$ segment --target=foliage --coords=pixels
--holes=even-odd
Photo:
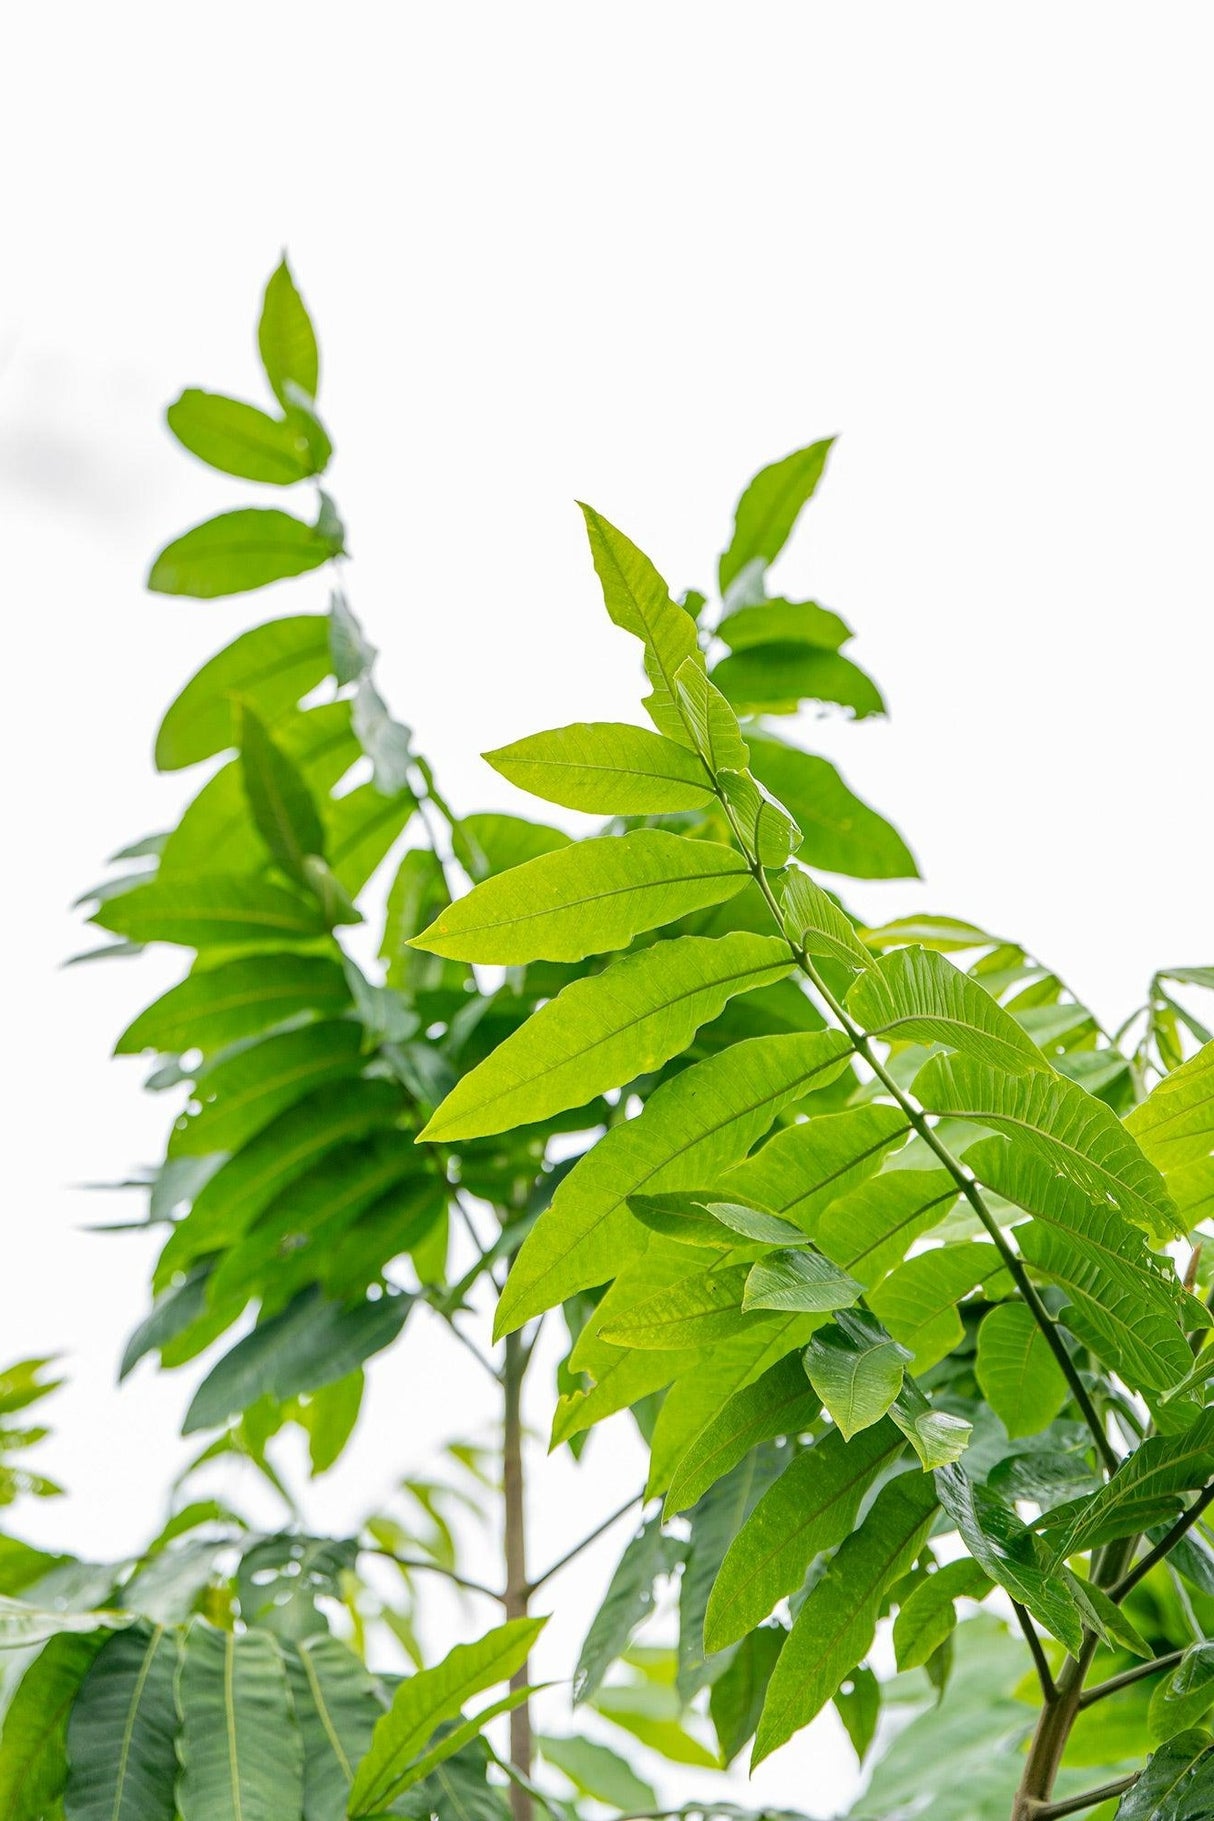
[[[332,1468],[356,1424],[367,1366],[413,1321],[440,1321],[476,1349],[501,1391],[505,1579],[490,1589],[466,1573],[453,1501],[496,1494],[478,1453],[455,1447],[455,1485],[406,1479],[403,1506],[347,1540],[311,1537],[296,1517],[268,1536],[183,1483],[169,1522],[138,1561],[99,1569],[3,1541],[0,1628],[25,1652],[0,1739],[0,1783],[15,1818],[266,1816],[583,1816],[586,1800],[626,1813],[658,1805],[643,1748],[675,1765],[762,1761],[833,1703],[872,1779],[856,1817],[1041,1820],[1083,1810],[1163,1820],[1210,1813],[1214,1552],[1202,1516],[1214,1499],[1210,1327],[1200,1237],[1214,1200],[1214,1047],[1189,998],[1214,983],[1208,966],[1161,969],[1140,1011],[1113,1035],[1025,946],[952,917],[919,915],[869,928],[823,880],[909,877],[915,865],[899,833],[775,724],[808,703],[863,719],[884,709],[833,611],[769,591],[769,574],[829,462],[825,441],[764,469],[744,492],[719,572],[720,610],[695,591],[676,599],[649,558],[595,509],[582,510],[609,617],[640,644],[651,728],[586,722],[523,736],[486,757],[502,776],[553,803],[609,818],[587,839],[511,815],[456,815],[375,683],[375,652],[347,602],[343,524],[324,491],[304,516],[244,505],[178,537],[152,565],[153,589],[207,599],[334,565],[331,607],[254,626],[203,667],[166,713],[155,748],[162,770],[212,767],[173,829],[126,848],[92,915],[122,953],[170,942],[188,957],[183,981],[134,1018],[117,1049],[156,1054],[149,1088],[185,1094],[149,1189],[148,1221],[164,1235],[151,1310],[124,1357],[177,1368],[216,1348],[183,1425],[209,1437],[197,1461],[243,1460],[291,1500],[276,1439],[287,1424],[305,1431],[315,1473]],[[547,1573],[528,1577],[520,1397],[540,1326],[559,1313],[571,1341],[550,1395],[553,1444],[580,1453],[599,1424],[630,1411],[650,1451],[645,1504],[572,1672],[573,1700],[594,1707],[594,1735],[532,1736],[529,1665]],[[332,446],[317,414],[317,340],[285,264],[268,286],[258,339],[274,411],[191,389],[168,413],[179,441],[222,472],[275,486],[320,483]],[[424,1662],[414,1578],[428,1572],[498,1604],[498,1624]],[[473,1332],[486,1292],[496,1305],[493,1343]],[[402,1576],[403,1605],[374,1578],[386,1558]],[[389,1634],[414,1665],[403,1677],[384,1667]],[[900,1673],[880,1679],[888,1628]]]

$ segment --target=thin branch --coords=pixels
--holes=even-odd
[[[481,1239],[462,1194],[458,1188],[452,1187],[451,1199],[463,1223],[477,1254],[479,1270],[484,1270],[500,1297],[504,1284],[497,1278],[492,1269],[492,1248],[486,1248]]]
[[[1029,1803],[1028,1810],[1034,1821],[1061,1821],[1062,1817],[1070,1816],[1125,1794],[1138,1780],[1142,1772],[1136,1772],[1079,1795],[1057,1801]]]
[[[1214,1500],[1214,1482],[1210,1483],[1173,1524],[1158,1543],[1126,1574],[1110,1590],[1110,1596],[1117,1604],[1161,1561],[1195,1524]]]
[[[1147,1677],[1164,1672],[1177,1666],[1186,1654],[1184,1650],[1177,1650],[1147,1662],[1140,1662],[1124,1672],[1083,1691],[1080,1695],[1078,1705],[1081,1710]]]
[[[463,1590],[481,1595],[503,1605],[505,1597],[503,1593],[466,1577],[440,1563],[428,1559],[405,1556],[384,1547],[368,1547],[363,1553],[376,1555],[406,1569],[435,1573],[445,1578]]]
[[[533,1594],[608,1530],[635,1505],[642,1501],[644,1496],[643,1492],[634,1495],[579,1542],[559,1558],[529,1584],[529,1593]]]
[[[1048,1706],[1058,1699],[1058,1692],[1049,1663],[1039,1636],[1028,1612],[1020,1602],[1013,1601],[1013,1610],[1031,1651],[1044,1699]]]

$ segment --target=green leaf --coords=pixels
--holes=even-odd
[[[1146,1156],[1166,1176],[1183,1167],[1208,1158],[1214,1148],[1214,1043],[1207,1043],[1200,1051],[1158,1083],[1144,1101],[1127,1115],[1126,1124]]]
[[[364,675],[359,682],[352,704],[352,726],[365,754],[371,761],[375,787],[385,796],[398,796],[408,785],[414,760],[411,730],[394,719],[369,676]]]
[[[683,1546],[662,1534],[660,1517],[653,1517],[643,1524],[628,1543],[612,1577],[600,1609],[595,1616],[580,1651],[573,1678],[572,1697],[575,1705],[591,1700],[598,1693],[606,1673],[626,1649],[632,1634],[653,1607],[654,1581],[671,1572],[681,1557]]]
[[[800,1588],[809,1567],[820,1553],[835,1548],[854,1529],[861,1504],[874,1482],[902,1451],[902,1438],[892,1422],[880,1422],[848,1441],[837,1428],[797,1455],[759,1501],[729,1547],[708,1602],[704,1642],[710,1651],[722,1650],[764,1620],[780,1600]]]
[[[204,665],[179,694],[164,716],[157,737],[155,755],[158,770],[181,769],[238,744],[240,705],[251,706],[270,729],[330,672],[326,615],[307,614],[274,619],[244,632]]]
[[[1190,1730],[1171,1739],[1152,1755],[1144,1771],[1119,1804],[1114,1821],[1201,1821],[1214,1803],[1214,1743],[1204,1731]]]
[[[272,275],[265,289],[258,331],[258,346],[263,366],[274,393],[283,405],[294,404],[296,390],[310,400],[314,400],[318,391],[319,357],[315,333],[285,256]]]
[[[311,444],[298,420],[273,418],[252,405],[228,397],[196,389],[186,389],[166,413],[169,428],[186,449],[219,471],[260,482],[287,486],[322,470],[324,463],[316,465]]]
[[[761,1627],[744,1638],[723,1674],[713,1683],[710,1694],[710,1713],[720,1746],[723,1763],[729,1765],[753,1735],[758,1722],[770,1678],[785,1638],[785,1633],[781,1627]]]
[[[678,1722],[677,1716],[683,1709],[675,1688],[660,1684],[631,1682],[609,1685],[601,1689],[593,1704],[604,1717],[670,1762],[712,1770],[720,1768],[714,1754]]]
[[[768,1444],[751,1451],[730,1473],[715,1483],[690,1513],[690,1548],[679,1583],[679,1626],[676,1687],[680,1696],[687,1704],[723,1670],[729,1660],[709,1651],[704,1637],[708,1601],[732,1539],[786,1464],[789,1450]]]
[[[1012,1438],[1037,1433],[1047,1428],[1063,1408],[1070,1395],[1067,1383],[1042,1332],[1027,1305],[1015,1301],[992,1308],[979,1327],[975,1372],[983,1394]]]
[[[358,1766],[348,1805],[350,1817],[373,1815],[388,1802],[439,1726],[455,1718],[470,1697],[512,1677],[524,1664],[546,1620],[517,1620],[492,1630],[475,1643],[456,1646],[439,1664],[407,1677],[396,1689],[391,1708],[377,1723],[370,1751]]]
[[[873,1671],[866,1666],[858,1666],[847,1675],[834,1696],[834,1705],[850,1739],[858,1761],[863,1764],[875,1736],[881,1709],[881,1684]]]
[[[1135,1533],[1165,1519],[1179,1509],[1181,1494],[1202,1489],[1214,1471],[1214,1408],[1203,1412],[1189,1428],[1177,1435],[1148,1437],[1122,1464],[1108,1482],[1092,1495],[1056,1507],[1041,1520],[1050,1529],[1057,1561],[1097,1544]]]
[[[740,608],[723,616],[716,630],[721,641],[734,652],[775,644],[803,645],[829,651],[835,651],[852,637],[851,630],[839,616],[812,601],[796,602],[774,597],[758,604]]]
[[[335,879],[351,898],[360,892],[405,829],[417,806],[413,794],[407,788],[386,796],[372,780],[325,804],[326,847]]]
[[[871,1034],[895,1043],[942,1044],[1005,1072],[1018,1073],[1028,1069],[1049,1069],[1045,1058],[1025,1031],[981,985],[935,950],[905,946],[882,957],[855,983],[848,995],[847,1008],[854,1020]]]
[[[960,1344],[963,1328],[955,1305],[981,1282],[988,1282],[1003,1268],[997,1250],[986,1241],[964,1241],[919,1253],[902,1264],[868,1295],[869,1307],[894,1337],[908,1351],[918,1372],[925,1372]]]
[[[1098,1584],[1075,1573],[1068,1567],[1064,1571],[1064,1579],[1075,1599],[1087,1628],[1093,1631],[1107,1647],[1114,1650],[1125,1649],[1146,1661],[1153,1657],[1154,1651],[1128,1619],[1123,1611]]]
[[[174,1157],[235,1150],[289,1105],[323,1084],[355,1074],[360,1063],[361,1031],[355,1020],[343,1019],[312,1023],[261,1039],[197,1071],[191,1112],[182,1115],[169,1138],[168,1155]]]
[[[768,566],[783,548],[805,503],[811,498],[821,478],[834,438],[814,443],[760,470],[745,490],[737,505],[732,539],[719,564],[719,584],[723,594],[743,569],[753,563]]]
[[[801,844],[800,830],[783,806],[758,782],[748,773],[724,769],[718,776],[718,783],[738,829],[745,851],[765,867],[781,867]]]
[[[864,671],[840,653],[792,643],[750,646],[723,659],[713,668],[713,680],[724,697],[740,714],[794,714],[805,700],[848,708],[857,719],[885,714],[885,703],[877,687]]]
[[[803,835],[800,860],[827,872],[862,878],[915,878],[919,873],[913,857],[894,827],[850,791],[834,766],[823,758],[800,751],[777,739],[749,735],[750,771],[789,809]]]
[[[936,1470],[935,1481],[941,1505],[957,1529],[970,1554],[993,1580],[1002,1586],[1075,1655],[1080,1648],[1083,1626],[1072,1592],[1059,1578],[1049,1551],[987,1487],[970,1481],[955,1464]]]
[[[974,1121],[1008,1135],[1014,1144],[1061,1173],[1094,1198],[1112,1201],[1128,1219],[1161,1237],[1169,1237],[1176,1227],[1176,1211],[1160,1176],[1110,1108],[1073,1083],[1039,1070],[1010,1076],[968,1057],[936,1057],[929,1061],[915,1078],[914,1092],[927,1111]]]
[[[182,1725],[178,1747],[182,1770],[176,1796],[181,1821],[279,1821],[302,1810],[303,1754],[300,1732],[293,1714],[284,1661],[277,1643],[265,1632],[223,1633],[196,1619],[186,1633],[178,1683]]]
[[[981,1567],[971,1559],[961,1558],[943,1566],[919,1583],[902,1605],[894,1622],[893,1639],[898,1669],[904,1671],[922,1666],[950,1636],[956,1624],[955,1599],[965,1597],[980,1600],[991,1590],[992,1582]]]
[[[783,940],[738,932],[718,938],[686,937],[659,943],[616,961],[602,972],[570,983],[455,1086],[419,1137],[434,1142],[453,1142],[505,1131],[590,1102],[596,1095],[656,1070],[687,1047],[700,1026],[717,1016],[731,997],[774,982],[789,972],[791,963]]]
[[[748,1310],[776,1309],[811,1313],[832,1311],[852,1306],[863,1293],[863,1286],[813,1249],[777,1251],[750,1267],[743,1297],[743,1307]]]
[[[873,958],[863,945],[849,919],[830,896],[803,871],[790,869],[783,875],[781,894],[784,927],[791,941],[809,953],[839,961],[853,970],[872,966]]]
[[[104,903],[89,921],[137,941],[173,943],[196,948],[265,945],[292,939],[307,940],[327,932],[322,908],[315,900],[256,877],[212,875],[204,877],[158,880]]]
[[[1148,1721],[1153,1742],[1161,1744],[1198,1725],[1214,1704],[1214,1644],[1203,1641],[1189,1647],[1178,1665],[1156,1685],[1151,1698]]]
[[[847,1673],[869,1650],[885,1591],[904,1574],[922,1548],[936,1511],[936,1496],[930,1475],[907,1472],[885,1486],[859,1529],[847,1536],[827,1570],[804,1601],[772,1674],[751,1762],[755,1766],[812,1720],[834,1693]]]
[[[879,1168],[883,1155],[906,1131],[905,1116],[895,1108],[875,1104],[821,1115],[778,1132],[768,1144],[721,1179],[721,1191],[736,1199],[756,1203],[783,1215],[816,1240],[832,1204]]]
[[[741,1304],[749,1269],[746,1264],[713,1264],[635,1303],[623,1317],[604,1324],[601,1339],[614,1346],[664,1351],[698,1347],[729,1338],[746,1327]]]
[[[359,621],[353,612],[343,592],[337,588],[330,597],[329,621],[329,645],[332,670],[339,685],[354,683],[371,670],[378,655],[378,650],[367,638]]]
[[[614,623],[641,640],[645,648],[645,669],[653,688],[644,705],[659,732],[685,746],[692,743],[674,679],[681,664],[690,657],[702,666],[694,620],[672,601],[666,584],[648,558],[633,543],[592,508],[582,504],[594,564],[601,583],[607,611]]]
[[[297,768],[275,744],[256,714],[248,708],[241,708],[239,720],[241,769],[245,791],[256,827],[273,858],[289,876],[306,885],[305,858],[310,855],[325,856],[325,835],[319,814],[306,783]]]
[[[694,657],[685,658],[675,674],[676,693],[683,720],[692,737],[696,751],[709,771],[715,775],[724,768],[744,769],[748,763],[749,755],[734,709],[706,675],[702,655],[697,651]]]
[[[509,965],[541,959],[571,961],[626,945],[638,934],[734,896],[750,879],[743,856],[719,843],[693,840],[660,830],[639,830],[620,836],[594,838],[539,856],[481,883],[437,918],[410,946],[451,958]]]
[[[697,1245],[719,1252],[729,1249],[736,1243],[729,1228],[709,1209],[710,1191],[695,1197],[690,1191],[668,1195],[637,1195],[629,1198],[629,1209],[650,1230],[689,1245]]]
[[[880,1421],[901,1391],[906,1364],[912,1355],[873,1322],[864,1318],[851,1333],[834,1321],[813,1334],[804,1358],[804,1371],[846,1440]]]
[[[535,1740],[542,1757],[564,1774],[579,1793],[624,1811],[646,1810],[657,1806],[657,1797],[651,1786],[643,1782],[627,1762],[608,1747],[585,1737],[555,1738],[543,1734]]]
[[[344,1011],[350,1004],[350,993],[341,964],[332,958],[284,952],[234,960],[209,968],[196,968],[181,982],[143,1011],[124,1032],[115,1046],[115,1055],[135,1054],[150,1049],[173,1054],[195,1047],[207,1054],[239,1039],[252,1036],[306,1012],[329,1013]]]
[[[82,1635],[63,1632],[50,1639],[27,1670],[7,1704],[0,1743],[0,1811],[7,1821],[42,1821],[63,1792],[68,1772],[66,1744],[70,1712],[89,1669],[105,1641],[105,1634]]]
[[[302,1821],[343,1821],[355,1768],[369,1750],[375,1724],[382,1712],[382,1702],[375,1682],[353,1651],[335,1637],[322,1633],[303,1640],[288,1650],[286,1659],[295,1715],[302,1735],[304,1755],[304,1785]]]
[[[711,800],[712,791],[698,758],[684,746],[648,730],[622,724],[580,723],[532,736],[484,754],[486,761],[511,783],[547,801],[582,811],[614,815],[653,815],[677,813],[703,807]]]
[[[731,1233],[764,1245],[804,1245],[804,1236],[800,1228],[765,1211],[734,1202],[724,1202],[713,1199],[705,1202],[706,1210],[717,1224]]]
[[[244,508],[219,515],[196,526],[165,547],[154,562],[146,583],[151,592],[208,599],[249,591],[308,572],[343,552],[341,531],[319,520],[314,526],[275,508]]]
[[[822,1032],[747,1040],[688,1069],[654,1091],[640,1116],[610,1130],[562,1181],[517,1255],[497,1310],[497,1332],[504,1333],[577,1291],[615,1276],[644,1233],[627,1209],[630,1195],[697,1187],[741,1159],[784,1108],[836,1077],[847,1065],[850,1047],[841,1032]]]
[[[260,1323],[214,1366],[196,1392],[183,1422],[183,1435],[221,1425],[266,1395],[280,1401],[340,1380],[398,1338],[414,1299],[405,1293],[384,1294],[376,1301],[363,1301],[349,1308],[327,1300],[318,1290],[310,1289],[297,1296],[284,1312]]]
[[[175,1821],[176,1745],[179,1723],[173,1692],[180,1645],[175,1634],[140,1622],[109,1637],[91,1665],[73,1705],[68,1725],[67,1749],[70,1768],[65,1795],[67,1821]]]
[[[915,1170],[897,1168],[886,1171],[835,1199],[824,1212],[815,1233],[822,1250],[844,1269],[857,1275],[866,1285],[875,1285],[902,1260],[909,1245],[945,1218],[960,1193],[953,1177],[943,1169]]]
[[[737,1464],[752,1447],[776,1436],[800,1434],[811,1428],[819,1415],[820,1401],[808,1384],[798,1354],[788,1354],[754,1381],[733,1394],[697,1435],[680,1460],[666,1496],[665,1514],[668,1518],[696,1503],[708,1488]]]

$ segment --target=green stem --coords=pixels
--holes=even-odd
[[[504,1492],[504,1548],[506,1575],[504,1602],[507,1620],[527,1617],[531,1590],[527,1578],[525,1527],[525,1490],[521,1396],[527,1361],[521,1335],[517,1331],[506,1338],[503,1376],[504,1398],[503,1471]],[[530,1778],[533,1750],[530,1704],[525,1700],[510,1713],[510,1758],[525,1780]],[[510,1798],[513,1821],[533,1821],[534,1809],[532,1796],[524,1781],[511,1782]],[[528,1686],[530,1669],[525,1662],[511,1679],[511,1689]]]
[[[1080,1697],[1079,1706],[1082,1710],[1149,1676],[1162,1673],[1177,1666],[1186,1653],[1182,1650],[1177,1650],[1147,1662],[1140,1662],[1122,1673],[1083,1691]]]
[[[1109,1597],[1119,1604],[1128,1594],[1172,1549],[1195,1524],[1214,1500],[1214,1482],[1211,1482],[1173,1524],[1161,1539],[1134,1567],[1112,1586]]]

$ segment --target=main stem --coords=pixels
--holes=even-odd
[[[530,1593],[526,1566],[525,1507],[525,1484],[523,1455],[522,1390],[528,1358],[519,1330],[506,1337],[503,1374],[504,1404],[503,1458],[505,1587],[504,1602],[507,1620],[527,1617]],[[533,1752],[530,1706],[526,1700],[510,1713],[510,1761],[529,1779],[531,1771]],[[513,1821],[533,1821],[533,1801],[527,1789],[512,1780],[509,1791]],[[511,1689],[527,1686],[530,1666],[525,1662],[511,1679]]]

